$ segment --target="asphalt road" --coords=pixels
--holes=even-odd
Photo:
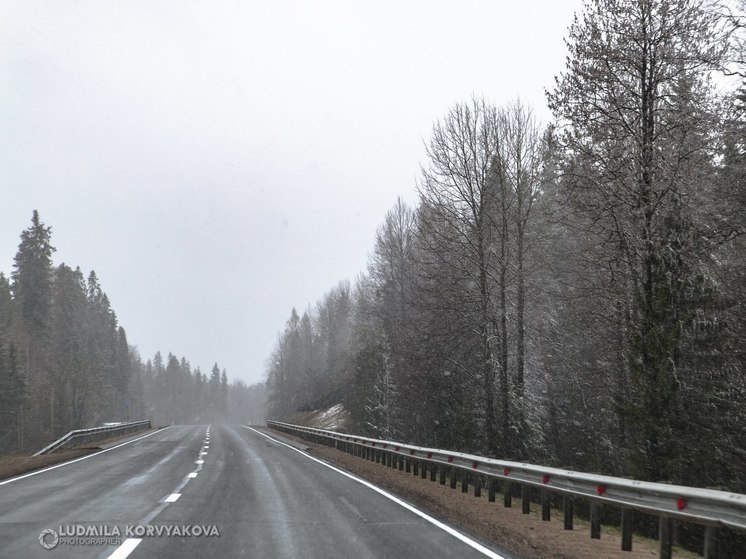
[[[0,558],[177,558],[200,557],[304,558],[443,557],[465,558],[501,556],[374,488],[291,447],[245,426],[173,426],[96,454],[37,473],[0,482]]]

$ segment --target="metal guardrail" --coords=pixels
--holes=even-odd
[[[73,446],[77,446],[89,442],[98,441],[115,436],[127,434],[151,427],[151,420],[149,420],[109,425],[86,429],[73,430],[33,455],[36,456],[48,454]]]
[[[549,492],[563,495],[565,529],[572,529],[573,501],[576,497],[591,501],[591,538],[600,538],[600,504],[621,508],[622,550],[632,550],[632,511],[640,511],[660,517],[660,556],[665,559],[671,556],[674,519],[705,526],[704,556],[709,559],[717,557],[716,544],[717,526],[746,531],[746,495],[715,490],[641,481],[487,458],[481,456],[439,449],[428,448],[295,425],[276,421],[267,421],[268,427],[316,442],[328,445],[361,457],[418,475],[418,469],[424,479],[430,469],[430,480],[435,481],[439,474],[441,485],[450,477],[451,488],[456,488],[457,478],[461,481],[462,491],[467,492],[469,483],[474,486],[475,494],[480,496],[483,482],[487,481],[490,501],[494,501],[497,483],[504,484],[504,506],[511,506],[512,493],[511,484],[518,484],[521,488],[523,512],[530,513],[529,488],[538,488],[541,493],[542,520],[550,520]]]

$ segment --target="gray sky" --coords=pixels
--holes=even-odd
[[[341,279],[352,279],[364,269],[377,227],[398,196],[414,203],[416,179],[432,125],[454,103],[479,94],[500,105],[520,96],[545,122],[549,117],[543,93],[563,67],[566,53],[563,39],[581,0],[523,2],[499,0],[338,2],[318,1],[0,0],[0,270],[10,274],[21,231],[29,225],[33,208],[52,229],[56,262],[96,271],[130,340],[146,359],[158,349],[186,357],[205,371],[217,360],[234,380],[261,381],[266,359],[293,305],[302,311]]]

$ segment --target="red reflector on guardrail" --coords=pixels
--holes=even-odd
[[[681,498],[680,497],[677,501],[677,508],[678,510],[682,510],[686,508],[687,506],[687,502],[685,499]]]
[[[503,473],[506,477],[507,476],[510,474],[510,468],[506,467],[504,468],[503,469]]]
[[[415,453],[415,452],[412,448],[409,452],[410,455],[414,455]]]
[[[472,467],[473,469],[477,469],[478,465],[479,465],[478,462],[473,462]]]
[[[598,495],[602,495],[604,494],[606,490],[604,486],[599,484],[596,489],[596,491]]]
[[[542,480],[544,484],[548,484],[550,481],[550,476],[545,474],[542,479]]]
[[[449,463],[453,462],[453,458],[452,456],[448,456],[448,461]]]
[[[427,458],[432,458],[432,452],[428,452],[427,454]]]

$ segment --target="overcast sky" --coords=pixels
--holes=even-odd
[[[0,0],[0,271],[10,274],[21,231],[29,225],[34,208],[53,230],[54,261],[95,271],[131,341],[145,359],[158,350],[184,356],[207,372],[216,360],[232,378],[253,382],[263,379],[265,361],[293,306],[302,311],[343,278],[353,280],[365,267],[376,229],[399,195],[410,204],[416,200],[415,183],[432,125],[454,103],[478,94],[499,105],[520,96],[546,122],[544,89],[563,68],[566,53],[563,39],[581,0],[379,1],[316,1]]]

